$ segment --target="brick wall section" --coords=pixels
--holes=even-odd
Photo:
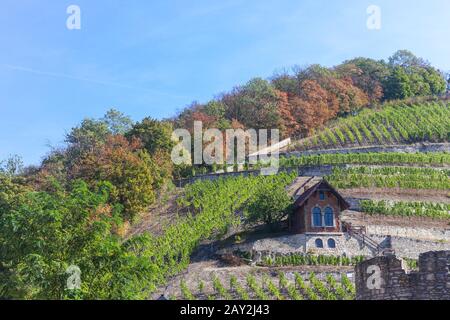
[[[358,300],[450,300],[450,279],[449,275],[450,257],[450,251],[432,251],[420,255],[419,260],[419,271],[408,272],[403,261],[393,256],[387,256],[377,257],[359,264],[355,268],[355,281]],[[369,272],[368,268],[373,266],[378,267],[380,271],[381,284],[379,288],[371,288],[368,286],[374,278],[373,269]]]
[[[300,224],[303,228],[299,230],[293,230],[293,232],[301,233],[308,232],[316,233],[325,232],[340,232],[341,230],[340,221],[339,217],[341,210],[338,198],[330,191],[325,191],[325,200],[320,200],[319,191],[315,191],[307,201],[305,205],[297,209],[296,213],[296,219],[304,219],[304,222]],[[314,207],[320,207],[323,216],[327,207],[332,207],[334,214],[334,227],[313,227],[312,222],[312,213]]]

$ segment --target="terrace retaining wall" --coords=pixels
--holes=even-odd
[[[394,226],[384,225],[368,225],[366,228],[368,234],[382,236],[387,236],[389,235],[394,237],[409,238],[419,240],[431,241],[444,242],[450,242],[450,229],[427,228],[407,227]]]
[[[250,253],[251,254],[253,263],[258,263],[267,257],[274,259],[278,256],[288,256],[294,254],[309,254],[343,256],[351,257],[360,256],[373,257],[377,255],[376,250],[360,240],[351,236],[347,233],[336,233],[334,234],[303,234],[261,239],[253,242],[234,246],[217,253],[220,254],[237,250]],[[425,252],[436,250],[450,250],[450,239],[448,231],[442,231],[431,229],[428,234],[426,229],[415,229],[416,233],[408,228],[375,226],[368,226],[368,236],[373,240],[380,244],[382,248],[392,248],[399,257],[413,259],[418,259],[419,255]],[[333,239],[336,245],[334,249],[328,246],[328,239]],[[317,248],[315,241],[320,238],[323,244],[323,248]],[[396,236],[396,234],[403,234],[404,236]],[[373,234],[376,232],[380,232],[380,234]],[[388,233],[395,234],[392,236]]]
[[[295,151],[280,153],[280,155],[297,157],[302,156],[325,154],[338,154],[361,153],[378,153],[383,152],[387,153],[394,152],[411,153],[415,153],[422,152],[420,153],[431,152],[450,152],[450,143],[418,143],[420,144],[402,145],[371,146],[354,147],[350,148],[329,149],[319,150],[299,151]]]
[[[279,156],[294,157],[323,154],[339,154],[362,153],[375,153],[380,152],[391,153],[398,152],[402,153],[435,152],[450,152],[450,143],[434,143],[424,144],[404,145],[382,146],[375,146],[352,148],[321,150],[313,151],[315,150],[300,152],[296,151],[281,153]],[[212,173],[174,181],[175,185],[179,187],[183,187],[187,184],[192,183],[198,180],[208,180],[212,181],[224,177],[249,176],[256,176],[261,174],[260,170],[251,170],[247,171],[243,171],[222,173]],[[344,168],[348,165],[319,165],[317,166],[302,166],[290,168],[279,168],[279,172],[290,172],[297,171],[299,176],[322,176],[331,175],[333,168]]]

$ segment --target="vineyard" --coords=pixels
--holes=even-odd
[[[334,125],[313,136],[303,140],[295,146],[296,150],[322,149],[357,146],[374,145],[399,144],[421,142],[445,142],[450,140],[450,105],[443,102],[432,102],[434,103],[412,104],[400,103],[396,105],[389,104],[381,110],[365,109],[358,115],[340,120]]]
[[[156,237],[149,236],[145,246],[137,246],[136,251],[143,252],[154,270],[146,279],[152,290],[165,283],[171,277],[179,274],[187,268],[192,254],[201,242],[207,239],[220,239],[230,232],[230,228],[243,223],[246,217],[236,213],[241,212],[249,201],[262,191],[268,193],[274,186],[287,187],[296,178],[296,174],[281,173],[273,176],[241,176],[199,181],[185,187],[183,196],[177,199],[180,216],[175,223],[166,228],[162,236]],[[332,174],[326,178],[334,187],[343,189],[363,187],[450,190],[450,170],[443,165],[450,163],[450,155],[446,153],[414,154],[387,154],[363,154],[329,155],[289,158],[285,165],[300,164],[345,162],[360,163],[372,163],[373,167],[357,166],[342,168],[334,168]],[[250,300],[254,299],[335,300],[349,299],[353,297],[351,287],[343,277],[340,283],[330,277],[320,282],[312,273],[306,281],[298,274],[288,280],[286,275],[280,274],[276,280],[267,276],[262,280],[249,273],[244,282],[233,278],[225,285],[219,277],[212,277],[210,283],[199,282],[196,290],[182,281],[179,287],[183,299],[233,299]],[[364,211],[370,214],[386,214],[412,216],[423,216],[441,218],[445,217],[447,207],[429,204],[401,203],[396,204],[368,202],[362,202]],[[263,260],[261,267],[307,266],[351,266],[361,261],[364,257],[313,256],[293,255]],[[434,167],[394,166],[401,161],[411,164],[424,163]],[[393,166],[378,166],[383,163],[389,163]],[[209,291],[204,288],[214,288]]]
[[[450,165],[450,153],[442,152],[438,152],[434,153],[360,153],[338,154],[329,154],[313,155],[294,157],[280,157],[279,166],[285,168],[303,166],[336,165],[352,164],[369,165],[413,165],[436,166],[446,166]]]
[[[286,186],[292,182],[295,176],[286,174],[276,176],[240,177],[224,179],[213,181],[199,181],[185,188],[185,196],[178,199],[179,208],[189,212],[185,218],[180,217],[176,223],[166,228],[162,236],[156,237],[149,235],[142,236],[141,241],[134,243],[136,251],[148,258],[151,268],[155,271],[145,277],[141,285],[152,291],[158,285],[165,283],[168,277],[178,274],[190,264],[190,256],[200,243],[203,240],[224,235],[231,226],[241,222],[239,217],[235,214],[247,200],[251,198],[257,191],[276,185]]]
[[[380,215],[401,216],[410,217],[414,216],[423,217],[429,217],[439,219],[450,219],[450,204],[429,203],[423,202],[395,202],[381,201],[363,200],[361,203],[361,210],[366,213],[372,215]]]
[[[286,187],[297,177],[296,173],[282,173],[272,176],[241,176],[198,181],[185,187],[183,196],[177,199],[179,211],[185,217],[180,217],[176,223],[168,227],[162,236],[151,238],[151,244],[145,249],[155,270],[156,279],[152,279],[152,284],[161,285],[171,277],[179,274],[188,267],[191,255],[203,240],[223,238],[230,231],[230,227],[244,223],[246,217],[238,214],[252,198],[262,191],[269,192],[274,186]],[[388,188],[442,190],[450,190],[450,153],[362,153],[360,154],[330,154],[283,158],[279,159],[281,167],[352,164],[352,166],[335,167],[332,172],[326,179],[338,189],[365,188]],[[331,275],[320,281],[313,272],[305,279],[299,274],[289,274],[279,273],[277,278],[268,275],[261,278],[253,274],[249,274],[239,279],[233,276],[226,281],[217,276],[193,286],[183,281],[179,282],[178,293],[171,298],[189,299],[260,300],[348,300],[354,299],[354,288],[349,279],[344,276],[338,281]],[[402,216],[422,216],[442,219],[448,217],[448,206],[425,203],[397,203],[362,201],[362,209],[369,214],[378,214]],[[318,256],[308,255],[292,254],[287,256],[263,259],[259,267],[334,266],[353,266],[365,258],[363,257]]]
[[[353,167],[351,168],[334,168],[332,174],[327,177],[328,181],[337,188],[344,189],[358,188],[363,187],[368,188],[372,187],[383,188],[422,189],[445,190],[450,190],[450,170],[443,170],[427,168],[397,167]]]
[[[450,167],[450,153],[446,152],[419,152],[415,153],[393,152],[372,152],[368,153],[335,153],[311,155],[281,155],[278,162],[279,167],[284,168],[292,168],[308,166],[333,165],[359,164],[360,165],[399,165],[410,166],[417,165],[431,167]],[[258,161],[254,165],[246,162],[240,170],[238,165],[232,166],[225,164],[220,166],[215,164],[210,167],[193,167],[191,171],[185,173],[184,178],[187,178],[218,173],[218,169],[221,168],[223,173],[230,173],[242,171],[253,171],[269,167],[268,161]]]
[[[231,275],[227,284],[222,283],[220,279],[216,275],[212,275],[209,284],[199,280],[194,289],[190,289],[184,280],[180,280],[180,293],[169,298],[173,299],[194,300],[261,300],[265,301],[270,300],[355,300],[355,287],[349,278],[344,274],[342,274],[339,281],[331,274],[326,275],[325,280],[319,280],[318,276],[313,272],[309,273],[307,279],[297,272],[286,274],[280,271],[275,278],[266,274],[259,279],[253,274],[248,274],[245,278],[240,280],[235,276]]]

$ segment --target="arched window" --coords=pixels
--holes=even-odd
[[[313,210],[313,226],[316,227],[321,227],[322,225],[322,213],[320,208],[319,207],[315,207]]]
[[[315,242],[316,247],[319,248],[323,248],[323,243],[322,239],[316,239]]]
[[[328,243],[328,248],[336,248],[336,243],[334,239],[330,238],[329,240],[328,238],[327,245]]]
[[[333,227],[334,225],[334,213],[332,208],[331,207],[327,207],[325,210],[325,226],[328,227]]]

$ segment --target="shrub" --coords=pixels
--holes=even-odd
[[[130,270],[131,262],[126,249],[129,243],[124,242],[112,233],[113,228],[121,224],[119,207],[111,207],[108,203],[110,190],[114,187],[109,183],[100,184],[96,191],[90,191],[86,183],[76,180],[68,192],[49,193],[45,192],[27,192],[18,196],[1,211],[0,220],[0,271],[0,296],[7,299],[64,299],[71,298],[98,299],[139,297],[134,290],[132,281],[122,281],[127,277],[137,279],[151,270],[143,263],[139,269]],[[82,272],[81,288],[73,291],[66,290],[67,275],[66,271],[70,265],[77,265]],[[136,256],[133,263],[143,262]]]

